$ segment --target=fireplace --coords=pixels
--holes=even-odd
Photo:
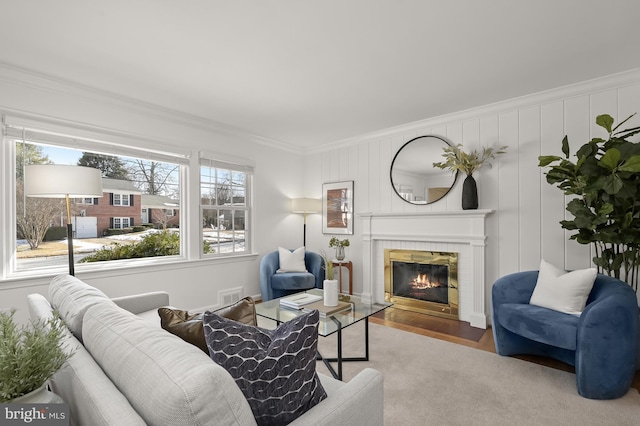
[[[385,249],[384,253],[385,267],[385,300],[394,303],[395,307],[407,310],[453,319],[459,319],[458,282],[458,254],[451,252],[440,252],[419,250]]]

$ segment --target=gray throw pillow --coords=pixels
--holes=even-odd
[[[226,369],[234,379],[246,398],[252,410],[258,425],[283,425],[291,422],[324,399],[327,395],[316,373],[316,364],[319,312],[315,310],[280,325],[276,330],[269,330],[232,321],[210,312],[205,312],[203,321],[206,341],[211,359]]]

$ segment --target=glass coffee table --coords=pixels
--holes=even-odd
[[[320,318],[318,332],[320,336],[327,337],[337,332],[337,358],[325,358],[318,354],[318,359],[322,360],[335,379],[342,380],[342,363],[349,361],[369,361],[369,333],[368,320],[370,316],[391,306],[391,303],[385,303],[363,304],[359,297],[351,295],[340,295],[340,300],[348,300],[352,306],[351,311],[344,311]],[[365,357],[350,357],[346,358],[342,356],[342,330],[360,321],[364,319],[365,329]],[[305,313],[304,309],[299,310],[280,306],[280,299],[275,299],[256,304],[256,315],[275,321],[279,325]],[[305,292],[322,296],[324,292],[320,289],[312,289]],[[332,367],[331,362],[337,363],[337,371]]]

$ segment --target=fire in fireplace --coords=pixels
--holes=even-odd
[[[385,249],[385,297],[387,301],[394,303],[396,307],[408,310],[450,318],[458,319],[457,253],[391,249]]]

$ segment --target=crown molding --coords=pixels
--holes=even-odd
[[[291,144],[281,141],[253,134],[243,129],[192,114],[187,113],[93,87],[0,61],[0,81],[58,95],[71,96],[108,104],[184,126],[197,128],[206,131],[249,140],[253,142],[273,148],[297,154],[304,154],[303,150]]]
[[[353,137],[340,140],[307,151],[308,154],[329,151],[365,142],[388,137],[403,133],[422,130],[426,128],[436,127],[480,117],[495,115],[509,111],[545,104],[601,91],[619,88],[640,83],[640,68],[635,68],[627,71],[559,87],[481,106],[455,112],[387,128]]]

